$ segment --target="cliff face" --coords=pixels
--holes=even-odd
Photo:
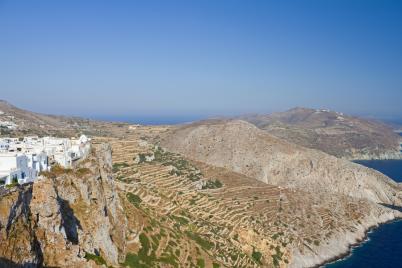
[[[310,192],[328,192],[345,195],[357,198],[365,198],[377,203],[394,204],[401,205],[401,186],[382,174],[373,170],[329,155],[325,153],[285,142],[267,133],[244,121],[236,121],[217,121],[188,125],[172,131],[162,139],[162,145],[172,151],[181,153],[191,158],[213,165],[226,168],[241,173],[269,184],[306,190]]]
[[[88,262],[84,255],[89,254],[100,255],[108,264],[115,265],[124,260],[125,252],[125,233],[127,222],[111,176],[111,155],[109,147],[103,145],[96,148],[89,158],[80,163],[74,170],[66,170],[51,172],[34,184],[22,186],[4,192],[0,198],[0,242],[2,246],[0,250],[0,264],[11,266],[21,264],[27,267],[39,267],[43,266],[60,267],[91,267],[97,265],[92,261]]]

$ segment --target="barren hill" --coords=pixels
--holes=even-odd
[[[302,190],[288,189],[267,184],[241,174],[196,161],[190,161],[182,155],[172,153],[146,142],[143,137],[151,132],[163,135],[164,129],[157,130],[153,127],[141,127],[127,139],[109,139],[113,149],[114,173],[115,180],[123,194],[123,199],[133,196],[136,206],[125,205],[125,211],[128,217],[130,235],[127,250],[136,256],[140,263],[148,260],[148,267],[164,267],[167,255],[171,254],[171,265],[175,262],[181,267],[312,267],[348,251],[349,245],[363,239],[365,232],[368,228],[398,216],[398,212],[371,202],[342,195],[323,192],[311,193]],[[135,239],[135,229],[142,226],[140,237],[142,246],[139,251]],[[142,254],[146,239],[153,242],[147,247],[149,256]],[[132,267],[142,267],[137,264]]]
[[[400,158],[399,147],[399,141],[400,137],[394,133],[391,127],[381,122],[347,115],[326,110],[319,110],[303,108],[295,108],[284,112],[267,115],[250,115],[239,118],[251,123],[273,135],[290,142],[298,144],[305,147],[317,149],[338,157],[353,159],[388,158]]]
[[[346,195],[359,198],[365,198],[377,203],[394,204],[402,204],[400,196],[401,187],[383,174],[351,162],[334,157],[320,151],[306,148],[283,141],[271,135],[249,123],[239,120],[233,121],[210,121],[192,124],[180,127],[171,131],[164,136],[161,143],[167,149],[208,164],[226,168],[260,180],[266,183],[296,189],[302,189],[312,192],[328,192]]]
[[[33,112],[18,108],[4,100],[0,100],[0,122],[10,122],[16,125],[16,129],[11,129],[4,127],[0,127],[0,135],[7,136],[40,135],[72,136],[81,133],[100,136],[109,135],[123,135],[129,124],[121,123],[96,121],[77,117],[73,117],[49,115],[42,114]]]

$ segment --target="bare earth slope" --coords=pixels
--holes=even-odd
[[[170,256],[182,267],[203,267],[202,262],[207,267],[311,267],[348,251],[348,246],[363,239],[368,228],[397,217],[398,212],[371,202],[342,195],[326,193],[311,193],[301,190],[288,189],[267,184],[241,174],[195,161],[189,161],[181,155],[175,154],[146,143],[142,138],[150,132],[141,127],[136,135],[124,140],[113,139],[108,141],[112,144],[114,155],[115,177],[122,192],[127,196],[133,194],[143,201],[134,207],[127,205],[125,209],[130,227],[138,231],[138,225],[142,226],[140,237],[147,237],[156,242],[149,247],[148,256],[153,256],[148,262],[148,267],[163,266],[164,255],[170,252],[178,252]],[[144,256],[135,246],[135,239],[128,242],[128,252],[145,261]],[[149,162],[144,159],[137,164],[135,155],[150,155]],[[152,215],[150,223],[143,219],[145,215]],[[219,179],[220,185],[206,183]]]
[[[326,110],[319,110],[303,108],[295,108],[288,111],[266,115],[252,115],[240,117],[242,119],[251,123],[273,135],[285,140],[310,148],[317,149],[338,157],[353,159],[381,159],[400,158],[399,147],[399,141],[400,137],[393,131],[391,127],[378,121],[370,120],[346,115],[339,113]]]
[[[0,121],[9,121],[15,123],[18,127],[14,130],[10,130],[3,128],[0,129],[0,136],[10,136],[39,135],[71,136],[81,133],[102,136],[107,135],[120,136],[124,134],[128,127],[129,124],[112,122],[105,122],[75,117],[48,115],[36,113],[18,108],[4,100],[0,100]]]
[[[400,196],[401,186],[382,174],[371,169],[329,155],[325,153],[285,142],[259,129],[253,125],[244,121],[237,120],[235,121],[215,121],[203,122],[184,126],[171,131],[162,138],[162,146],[174,152],[180,153],[188,157],[213,165],[226,168],[241,173],[269,184],[307,190],[311,192],[331,192],[359,198],[365,198],[374,202],[389,204],[402,204]]]

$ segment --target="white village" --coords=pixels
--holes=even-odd
[[[83,135],[78,138],[70,138],[44,137],[40,138],[36,136],[32,136],[21,138],[0,138],[0,185],[23,184],[33,182],[37,179],[40,173],[51,169],[52,164],[57,164],[64,168],[68,168],[72,167],[74,162],[87,156],[91,147],[90,139]]]

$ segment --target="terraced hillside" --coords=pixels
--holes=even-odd
[[[363,220],[369,216],[374,217],[381,212],[377,209],[373,210],[370,204],[344,196],[340,197],[330,195],[320,196],[297,190],[291,190],[266,184],[240,174],[198,162],[190,161],[180,155],[168,152],[150,142],[152,138],[167,130],[162,128],[143,127],[125,139],[105,138],[98,139],[99,142],[108,141],[113,148],[113,171],[128,220],[127,253],[125,264],[131,267],[151,267],[155,266],[180,267],[267,267],[308,266],[323,262],[330,256],[339,254],[338,250],[347,248],[347,243],[335,244],[339,241],[338,236],[353,233],[364,236]]]
[[[364,198],[373,202],[394,205],[402,205],[402,186],[381,173],[346,160],[340,159],[317,150],[310,149],[284,141],[259,129],[246,121],[238,120],[223,121],[219,120],[204,121],[179,127],[164,134],[161,143],[168,149],[186,156],[215,166],[224,167],[270,184],[295,189],[301,189],[318,194],[325,192],[341,195],[346,195],[358,198]]]

